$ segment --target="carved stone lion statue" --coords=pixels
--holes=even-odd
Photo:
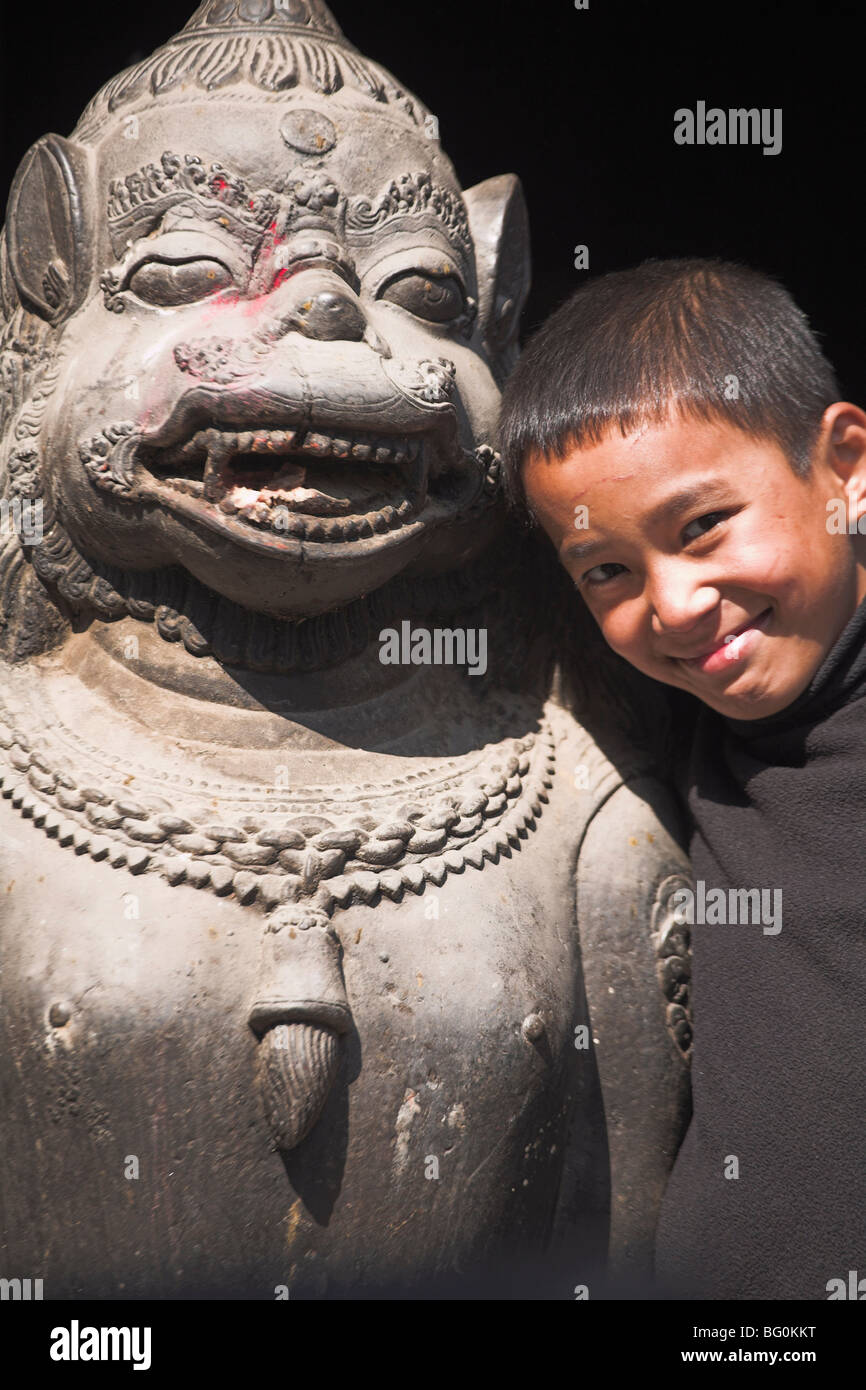
[[[321,0],[205,0],[179,35],[100,90],[69,139],[48,134],[25,155],[12,189],[0,257],[3,527],[0,554],[0,869],[2,873],[2,1274],[43,1277],[46,1297],[314,1296],[437,1289],[525,1291],[547,1269],[564,1298],[604,1270],[646,1271],[657,1208],[688,1106],[688,944],[669,901],[687,870],[670,797],[638,745],[607,755],[558,694],[528,542],[505,511],[494,444],[499,387],[514,361],[529,269],[526,210],[517,178],[502,175],[462,193],[429,111],[348,41]]]

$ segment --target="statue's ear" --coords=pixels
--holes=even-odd
[[[88,151],[56,135],[50,134],[40,139],[25,155],[13,182],[7,209],[6,236],[9,264],[19,295],[26,306],[51,323],[59,323],[78,307],[89,284],[91,244],[86,206],[89,177]]]
[[[520,316],[529,291],[531,274],[528,214],[520,180],[513,173],[488,179],[464,193],[475,248],[479,291],[479,326],[493,364],[494,375],[501,386],[519,354],[518,333]]]

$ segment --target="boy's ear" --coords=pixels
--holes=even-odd
[[[501,387],[519,354],[518,333],[520,316],[530,287],[531,273],[528,214],[520,180],[512,173],[488,179],[464,193],[475,250],[479,292],[479,327],[492,362],[494,376]]]
[[[77,309],[89,284],[91,251],[86,204],[90,174],[87,150],[51,133],[41,138],[25,155],[13,182],[7,209],[6,242],[9,265],[19,296],[26,307],[55,325]]]

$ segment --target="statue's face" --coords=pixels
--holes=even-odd
[[[237,603],[285,616],[309,614],[349,601],[411,566],[415,571],[454,565],[485,543],[498,520],[475,448],[491,436],[499,396],[473,320],[478,284],[465,210],[450,164],[425,134],[353,97],[323,99],[301,90],[279,103],[252,92],[160,105],[135,118],[121,114],[95,152],[94,273],[89,295],[62,331],[63,368],[43,430],[44,482],[65,527],[81,550],[130,570],[177,563]]]

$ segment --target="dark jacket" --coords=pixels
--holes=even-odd
[[[803,694],[779,714],[757,721],[727,720],[702,705],[692,740],[687,797],[691,823],[690,851],[695,879],[726,891],[727,923],[696,922],[692,929],[695,1038],[693,1065],[694,1115],[666,1192],[657,1237],[656,1271],[663,1288],[676,1296],[722,1299],[827,1299],[830,1280],[866,1277],[866,604],[864,600]],[[750,921],[742,897],[734,908],[729,889],[765,889],[768,910],[781,890],[781,930],[774,932],[771,917]]]

